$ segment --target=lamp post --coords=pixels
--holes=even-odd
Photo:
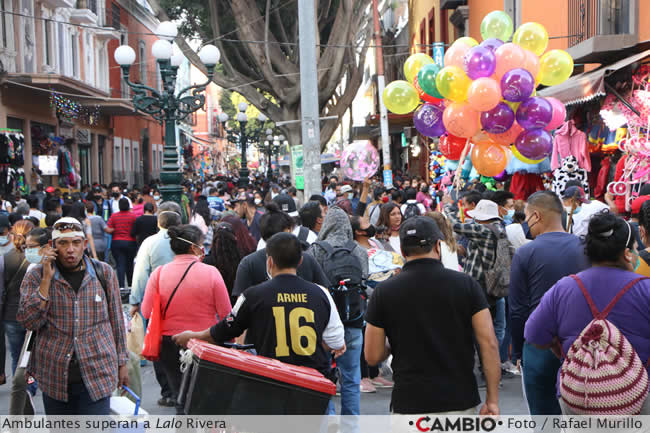
[[[267,178],[271,178],[273,173],[272,168],[272,159],[275,155],[276,171],[276,176],[278,169],[278,155],[281,144],[288,144],[288,141],[286,140],[284,135],[276,136],[278,135],[273,135],[273,130],[269,128],[265,130],[266,135],[266,139],[263,144],[261,143],[258,144],[258,148],[267,155],[268,160],[267,169]]]
[[[248,108],[248,104],[241,101],[238,105],[238,111],[236,119],[239,123],[240,129],[238,133],[230,129],[226,129],[226,123],[229,119],[228,114],[224,112],[220,113],[219,118],[227,134],[228,141],[240,144],[241,154],[241,163],[239,171],[239,186],[246,187],[249,181],[249,171],[247,165],[247,146],[249,140],[256,140],[258,143],[262,128],[258,129],[255,133],[250,135],[246,133],[246,126],[248,121],[248,117],[245,112]],[[269,119],[261,112],[256,119],[263,125]]]
[[[123,77],[127,84],[134,91],[133,102],[135,108],[150,115],[164,125],[164,135],[165,139],[162,170],[160,177],[162,184],[160,190],[165,201],[174,201],[181,204],[181,184],[183,174],[179,166],[179,156],[175,138],[177,121],[185,119],[192,113],[202,108],[205,103],[205,96],[201,93],[212,80],[215,66],[219,60],[220,54],[218,48],[213,45],[206,45],[202,47],[198,54],[202,62],[206,65],[208,78],[205,83],[188,86],[176,93],[176,82],[178,70],[184,59],[183,53],[174,54],[171,42],[177,35],[178,31],[174,23],[167,21],[160,23],[155,33],[161,38],[152,45],[152,54],[158,63],[162,81],[161,90],[130,81],[130,68],[136,58],[136,53],[129,45],[123,45],[117,48],[114,54],[115,61],[121,66]]]

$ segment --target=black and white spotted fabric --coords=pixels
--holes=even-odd
[[[580,181],[587,197],[590,196],[587,170],[580,168],[576,157],[572,156],[568,156],[562,160],[562,164],[560,168],[554,170],[552,188],[557,195],[561,197],[566,187],[566,185],[569,181],[576,180]]]

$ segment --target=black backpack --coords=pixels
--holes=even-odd
[[[310,247],[310,245],[307,241],[310,232],[309,228],[302,226],[299,227],[299,232],[297,237],[300,242],[302,250],[305,251]]]
[[[353,252],[358,245],[352,240],[339,247],[335,247],[324,241],[315,243],[325,250],[326,254],[323,270],[330,283],[328,288],[336,306],[343,324],[350,324],[362,319],[365,314],[367,305],[367,297],[365,291],[361,261]]]
[[[404,220],[406,220],[410,218],[410,217],[419,216],[420,214],[420,210],[418,204],[419,203],[407,203],[406,206],[404,213]]]

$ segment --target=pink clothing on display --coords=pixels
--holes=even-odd
[[[589,171],[591,170],[591,162],[587,144],[586,134],[576,128],[573,120],[569,120],[563,124],[560,128],[555,131],[555,135],[551,163],[551,168],[554,170],[560,167],[563,159],[569,156],[575,156],[580,167]]]
[[[170,304],[162,323],[162,335],[173,335],[187,330],[196,331],[204,330],[212,326],[229,314],[231,310],[231,305],[227,289],[222,277],[217,268],[199,262],[199,257],[188,254],[176,255],[174,260],[166,265],[160,266],[152,273],[148,281],[141,307],[142,314],[147,320],[151,316],[155,291],[160,290],[161,312],[163,312],[171,294],[190,264],[196,262],[189,271],[180,285]]]

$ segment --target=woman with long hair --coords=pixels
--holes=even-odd
[[[204,246],[208,251],[211,247],[213,234],[211,210],[206,197],[202,195],[200,195],[194,207],[190,221],[190,223],[200,228],[205,237],[204,242]]]
[[[15,372],[24,340],[26,330],[16,319],[16,315],[19,307],[20,299],[20,289],[22,281],[26,273],[30,263],[25,256],[25,247],[26,239],[30,231],[34,228],[34,224],[28,220],[20,220],[14,224],[11,230],[11,239],[15,248],[4,256],[4,272],[2,276],[5,283],[5,290],[2,299],[3,304],[1,309],[4,329],[9,343],[9,347],[12,360],[12,374]]]
[[[226,317],[231,312],[231,304],[225,284],[219,271],[215,267],[200,262],[204,256],[203,241],[205,237],[198,227],[189,224],[178,226],[173,226],[168,229],[171,250],[176,254],[172,262],[155,268],[148,281],[141,307],[142,313],[147,320],[152,314],[154,294],[159,293],[162,309],[162,320],[161,325],[162,343],[160,353],[160,362],[172,390],[175,395],[179,392],[182,376],[180,369],[179,348],[172,340],[172,336],[187,330],[198,331],[208,328]],[[183,414],[183,406],[176,405],[177,414]]]
[[[231,302],[233,305],[236,300],[232,295],[237,269],[242,258],[241,252],[239,251],[238,244],[232,225],[226,222],[221,222],[215,227],[213,238],[209,255],[206,256],[203,262],[217,268],[220,272],[226,285]]]
[[[441,261],[446,268],[451,270],[458,271],[460,270],[457,251],[458,247],[454,235],[451,224],[443,214],[437,211],[427,212],[426,216],[434,220],[439,228],[445,239],[441,242]]]
[[[399,232],[403,217],[399,205],[393,202],[388,202],[390,203],[383,204],[380,209],[380,215],[378,221],[377,226],[383,228],[382,237],[383,238],[385,247],[401,255]]]
[[[640,278],[633,271],[637,261],[636,243],[630,223],[611,213],[606,212],[594,215],[589,222],[585,250],[592,267],[575,275],[563,278],[546,292],[526,323],[524,337],[527,342],[542,348],[549,347],[559,356],[566,357],[572,347],[589,346],[594,352],[597,360],[601,356],[601,366],[610,363],[610,350],[603,353],[603,343],[593,344],[613,335],[611,329],[605,334],[594,325],[587,333],[582,333],[597,315],[607,310],[606,320],[615,326],[628,341],[638,356],[637,363],[630,365],[639,369],[629,371],[626,381],[633,379],[626,388],[625,395],[615,402],[604,397],[588,399],[583,395],[570,390],[564,392],[563,380],[570,380],[571,375],[558,375],[558,390],[562,396],[559,402],[564,415],[575,414],[587,409],[594,410],[593,414],[606,405],[624,405],[616,411],[621,415],[650,415],[650,400],[647,396],[647,382],[643,384],[642,376],[650,370],[650,340],[648,336],[648,324],[650,320],[650,280]],[[632,361],[630,349],[621,355]],[[578,338],[583,338],[583,343],[574,344]],[[615,364],[619,356],[611,361]]]
[[[241,220],[236,215],[228,215],[220,220],[231,225],[236,238],[240,253],[242,258],[256,251],[257,247],[257,243]]]

